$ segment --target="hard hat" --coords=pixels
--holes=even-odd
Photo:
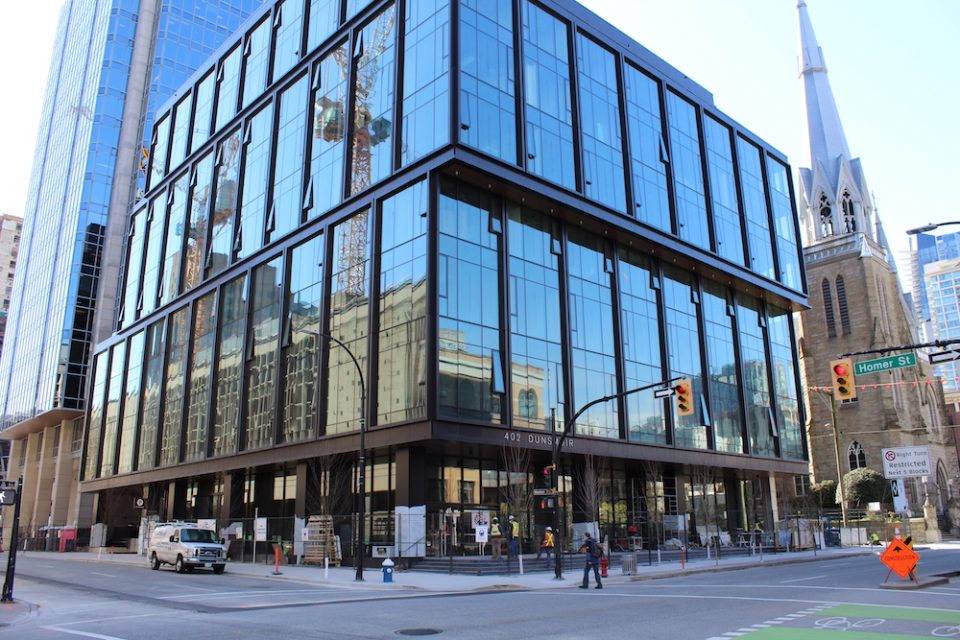
[[[509,514],[508,519],[513,520],[514,518],[514,516]]]
[[[546,529],[546,531],[552,531],[552,528],[549,526],[547,526]]]

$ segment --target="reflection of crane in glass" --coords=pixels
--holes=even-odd
[[[372,148],[390,139],[392,128],[391,120],[384,116],[373,117],[370,108],[376,108],[376,89],[383,69],[381,56],[393,46],[395,19],[394,9],[390,8],[360,32],[358,37],[354,89],[354,121],[350,193],[360,193],[372,184]],[[348,295],[363,297],[366,292],[366,250],[369,213],[359,213],[345,222],[346,227],[337,261],[338,271],[338,289]],[[345,109],[341,102],[323,96],[316,102],[315,137],[330,142],[342,141],[345,131]],[[347,76],[349,60],[345,49],[340,48],[332,54],[343,78]]]

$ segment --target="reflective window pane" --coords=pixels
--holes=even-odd
[[[695,280],[690,273],[664,265],[663,291],[664,307],[667,330],[667,344],[669,359],[669,378],[681,376],[690,378],[692,383],[692,401],[694,413],[688,416],[678,416],[674,405],[674,444],[678,447],[703,449],[707,447],[707,436],[702,409],[703,405],[704,383],[702,375],[698,320],[698,305],[695,300]]]
[[[792,330],[792,314],[787,310],[768,303],[769,320],[770,355],[776,404],[776,422],[780,437],[781,457],[797,460],[803,460],[803,427],[800,416],[800,403],[797,382],[797,373]]]
[[[299,61],[303,26],[304,0],[285,0],[276,7],[277,17],[275,23],[275,43],[274,62],[272,80],[276,81],[288,71]]]
[[[322,344],[317,334],[322,329],[321,318],[323,279],[324,236],[318,235],[292,249],[289,272],[288,311],[289,341],[282,354],[285,362],[283,433],[284,441],[293,442],[308,439],[315,433],[315,407],[318,401],[317,375]]]
[[[618,211],[625,211],[625,186],[616,58],[612,53],[581,33],[577,35],[577,48],[579,73],[578,82],[583,161],[584,192],[586,196]]]
[[[671,164],[673,171],[679,238],[704,249],[710,249],[704,190],[703,168],[701,163],[700,140],[696,107],[673,92],[669,92],[667,97],[668,119],[670,127]]]
[[[333,266],[330,270],[330,292],[329,334],[346,345],[346,349],[331,341],[327,355],[327,390],[326,435],[359,429],[361,414],[361,388],[357,369],[347,350],[352,354],[364,373],[365,384],[369,382],[367,372],[368,334],[368,319],[370,299],[370,211],[366,210],[356,214],[335,228],[333,238]]]
[[[166,114],[157,121],[154,130],[155,135],[150,153],[150,167],[146,189],[151,189],[160,182],[167,172],[167,163],[168,157],[171,117]]]
[[[152,469],[157,463],[156,457],[157,439],[162,411],[160,400],[164,374],[165,341],[165,319],[161,319],[147,327],[146,348],[144,356],[146,370],[145,375],[142,413],[143,417],[139,441],[138,470]]]
[[[247,407],[246,418],[245,449],[250,450],[269,446],[274,440],[274,402],[279,351],[280,313],[282,300],[283,260],[277,258],[253,270],[253,284],[250,333],[252,337],[252,356],[248,362],[246,397]]]
[[[281,94],[278,112],[278,127],[273,180],[273,194],[272,215],[267,227],[267,242],[286,235],[301,223],[303,196],[303,171],[306,135],[306,123],[309,95],[308,76],[303,76]]]
[[[231,262],[233,253],[235,216],[237,211],[238,187],[241,141],[241,131],[237,129],[220,143],[216,162],[215,198],[211,226],[211,239],[205,265],[208,276],[212,276],[226,268]]]
[[[218,340],[218,354],[214,392],[214,409],[212,447],[212,455],[217,456],[235,452],[237,447],[237,432],[240,403],[240,389],[243,373],[243,352],[246,304],[246,275],[229,281],[222,287],[220,301],[220,324]]]
[[[737,145],[739,159],[741,186],[743,193],[745,218],[747,227],[748,245],[752,271],[771,279],[775,278],[773,258],[773,251],[763,179],[760,148],[738,136]]]
[[[460,101],[460,141],[511,164],[517,164],[516,135],[517,130],[515,100],[514,31],[512,2],[508,0],[462,0],[460,4]]]
[[[727,299],[731,295],[725,287],[708,280],[704,280],[703,312],[708,364],[708,390],[710,401],[709,411],[713,430],[716,450],[733,453],[743,453],[739,392],[740,387],[735,345],[732,303]]]
[[[761,311],[760,302],[755,298],[742,294],[737,294],[737,316],[742,364],[745,375],[743,387],[746,398],[746,419],[751,454],[759,456],[775,456],[775,445],[772,429],[770,407],[770,398],[764,332],[761,322]]]
[[[449,141],[450,117],[450,2],[446,0],[422,0],[405,4],[405,44],[404,59],[416,63],[403,65],[403,117],[401,155],[401,164],[406,165],[424,156]]]
[[[189,372],[189,394],[187,398],[185,460],[190,461],[204,458],[207,451],[208,416],[210,407],[214,349],[216,345],[216,290],[198,299],[194,305],[192,334],[191,357]]]
[[[126,271],[124,278],[124,289],[120,325],[121,329],[134,322],[139,316],[139,308],[140,296],[142,289],[140,280],[146,231],[147,213],[146,208],[142,208],[131,214],[130,229],[127,241],[126,259],[124,263]]]
[[[175,107],[174,112],[174,126],[172,136],[170,159],[170,167],[174,170],[180,166],[186,155],[191,124],[190,120],[192,105],[192,94],[188,93],[186,97],[179,101]]]
[[[120,412],[123,395],[124,372],[125,368],[126,343],[122,342],[111,348],[111,360],[109,377],[107,382],[106,403],[104,414],[100,469],[99,477],[108,477],[114,475],[115,469],[116,446],[121,416]]]
[[[341,62],[347,58],[346,47],[339,47],[322,60],[314,80],[313,133],[311,139],[310,180],[304,204],[310,218],[315,218],[342,200],[344,190],[343,185],[344,139],[346,127],[347,70]]]
[[[157,306],[162,254],[161,252],[165,235],[166,221],[167,199],[168,195],[167,190],[163,190],[151,201],[147,226],[146,247],[144,254],[144,272],[142,284],[142,302],[140,306],[142,315],[146,315],[152,312]]]
[[[248,122],[243,145],[243,181],[238,234],[234,244],[238,259],[246,258],[263,247],[266,230],[267,202],[267,192],[271,158],[271,147],[273,131],[273,109],[271,104],[256,113]]]
[[[500,361],[500,305],[498,255],[500,248],[499,236],[491,231],[493,204],[489,195],[458,183],[444,182],[441,187],[439,219],[440,243],[438,288],[439,310],[439,402],[441,415],[500,423],[503,389],[497,388],[497,380],[503,378],[503,371],[494,372]]]
[[[576,189],[575,178],[568,35],[568,25],[531,3],[523,1],[524,77],[526,106],[527,168],[533,173],[572,190]]]
[[[339,23],[340,0],[309,0],[309,11],[308,42],[307,53],[311,52],[319,46],[329,36],[334,33]]]
[[[186,221],[190,175],[186,173],[172,184],[170,191],[170,203],[168,209],[168,219],[160,287],[160,303],[164,304],[170,301],[180,293],[181,259],[183,255],[184,239],[183,235]]]
[[[634,193],[634,212],[638,220],[668,233],[672,231],[667,187],[666,166],[669,156],[664,142],[660,101],[660,86],[657,81],[628,64],[625,68],[625,80],[628,126],[631,149],[631,165]]]
[[[263,93],[267,82],[270,59],[270,44],[272,29],[270,20],[266,19],[250,32],[245,43],[244,60],[243,91],[243,107],[247,106]]]
[[[354,108],[354,127],[352,143],[351,193],[356,194],[389,175],[393,167],[392,162],[393,105],[395,92],[395,42],[396,38],[395,7],[390,5],[362,30],[358,44],[360,51],[355,63]]]
[[[346,11],[344,21],[348,20],[372,2],[369,0],[347,0]]]
[[[744,253],[740,211],[733,160],[733,153],[730,129],[712,117],[707,116],[704,121],[704,125],[708,170],[717,253],[722,257],[739,265],[744,265]]]
[[[379,305],[377,423],[382,424],[423,418],[425,414],[426,366],[426,341],[425,337],[426,305],[428,181],[421,181],[385,200],[381,212],[381,264]]]
[[[650,260],[638,253],[621,248],[619,258],[619,279],[621,314],[621,327],[626,389],[632,389],[663,380],[658,294],[654,286],[654,275]],[[663,400],[653,398],[651,391],[628,394],[624,399],[627,412],[627,437],[631,441],[653,444],[668,444]]]
[[[186,247],[184,253],[183,286],[184,292],[199,284],[202,279],[207,250],[207,238],[209,227],[209,215],[213,185],[213,175],[214,159],[211,152],[195,163],[192,184],[190,191],[189,216],[187,227]]]
[[[793,290],[802,291],[803,285],[800,267],[800,244],[797,237],[796,223],[792,205],[788,172],[787,166],[768,156],[767,166],[770,199],[773,216],[779,267],[779,281]]]
[[[242,58],[242,50],[238,44],[222,61],[218,71],[217,82],[216,124],[215,130],[219,130],[233,118],[237,111],[239,92],[240,70]]]
[[[196,96],[196,103],[193,121],[193,130],[190,145],[191,152],[199,148],[208,139],[211,132],[215,83],[215,74],[211,72],[197,83]]]
[[[105,403],[105,393],[109,370],[109,351],[103,351],[96,355],[94,365],[94,372],[86,438],[86,457],[83,477],[88,480],[98,477],[99,467],[99,459]]]
[[[567,246],[568,298],[570,325],[569,332],[573,360],[572,369],[573,405],[580,407],[595,399],[617,393],[617,377],[614,346],[612,294],[612,262],[605,256],[603,240],[572,228],[569,233],[570,241]],[[596,404],[581,415],[575,427],[577,434],[611,438],[619,438],[619,429],[617,400]]]
[[[563,429],[565,412],[564,373],[561,325],[559,255],[560,237],[554,222],[539,213],[512,205],[509,212],[509,294],[512,361],[510,365],[514,426],[549,430]]]
[[[161,465],[169,465],[179,462],[183,422],[183,405],[186,376],[186,350],[190,339],[189,326],[189,309],[185,307],[176,311],[170,316],[168,340],[167,344],[168,352],[165,381],[161,449]]]
[[[117,474],[128,473],[134,469],[134,446],[140,419],[141,395],[145,340],[145,331],[139,331],[129,339],[129,359],[126,371],[123,411],[120,434],[119,453],[117,467]]]

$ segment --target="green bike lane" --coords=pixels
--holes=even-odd
[[[815,607],[776,618],[723,634],[723,640],[734,638],[749,640],[928,640],[932,638],[954,638],[960,640],[960,611],[945,609],[882,605],[842,604]]]

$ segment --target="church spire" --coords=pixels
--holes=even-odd
[[[822,51],[818,43],[808,14],[805,0],[799,0],[798,4],[800,33],[800,74],[803,78],[810,149],[810,166],[814,167],[819,163],[836,178],[836,173],[839,157],[850,160],[850,154],[839,115],[827,75],[827,71]]]

